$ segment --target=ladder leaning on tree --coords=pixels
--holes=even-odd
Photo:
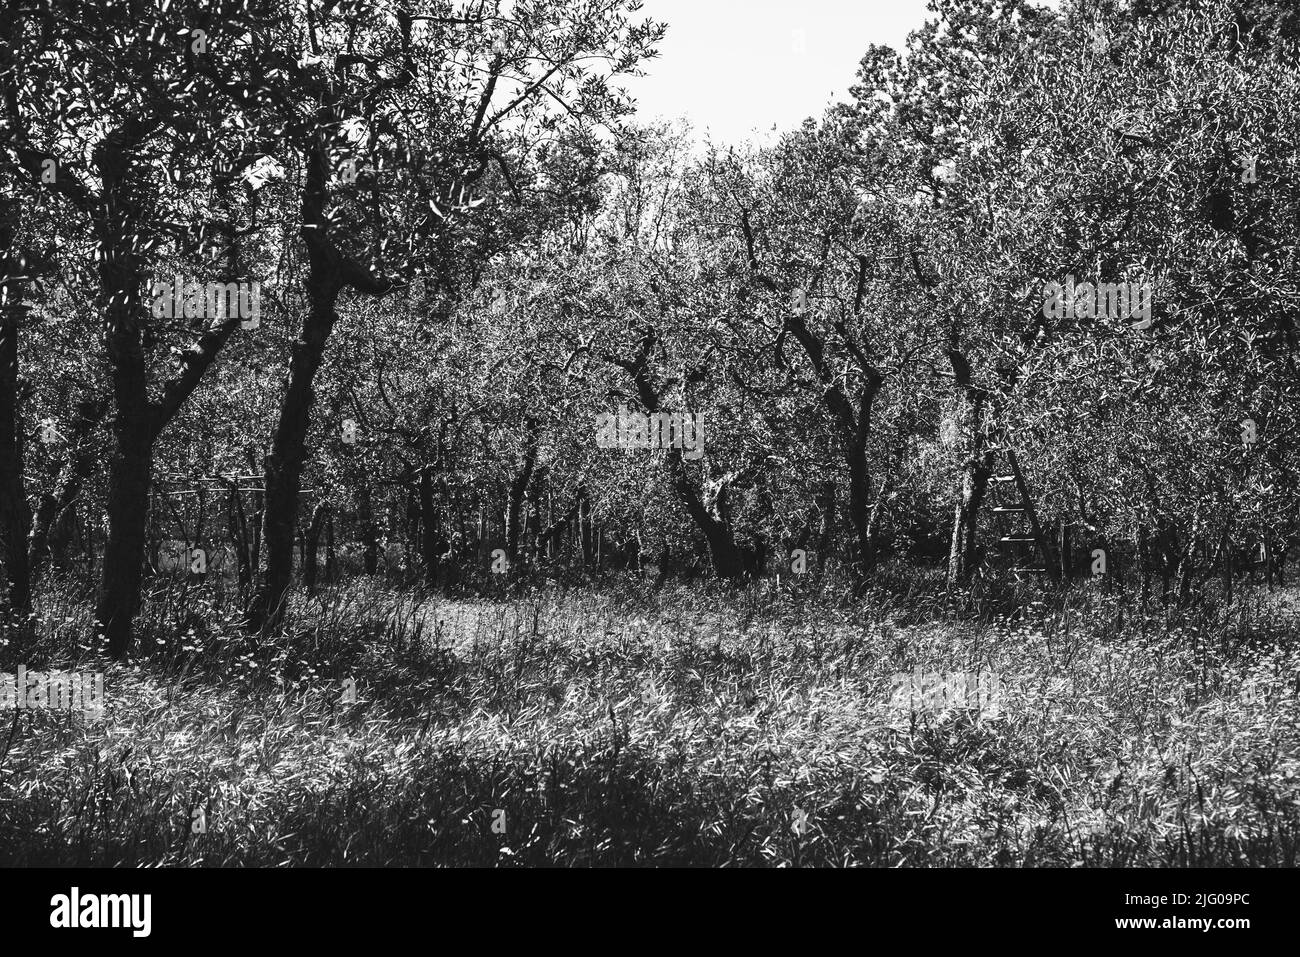
[[[998,445],[991,450],[1006,463],[1006,474],[991,476],[995,490],[1007,490],[1011,494],[991,509],[994,516],[1023,516],[1030,526],[1027,532],[1013,533],[999,537],[999,548],[1005,553],[1010,552],[1016,563],[1011,570],[1015,572],[1047,573],[1054,582],[1060,579],[1060,570],[1045,535],[1016,454],[1010,446],[1008,437],[1003,435]],[[1037,563],[1028,564],[1030,551],[1037,554]]]

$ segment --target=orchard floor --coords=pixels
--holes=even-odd
[[[106,712],[100,723],[53,711],[0,712],[0,865],[785,865],[954,866],[1295,865],[1300,857],[1300,592],[1251,593],[1232,607],[1181,612],[1079,590],[1063,601],[1042,597],[1010,615],[960,613],[926,591],[837,606],[759,587],[744,592],[631,585],[588,591],[543,590],[499,600],[423,600],[367,583],[297,602],[292,635],[275,643],[250,641],[202,597],[154,599],[141,617],[141,654],[129,665],[106,664],[82,644],[85,612],[47,605],[40,629],[51,667],[105,672]],[[1001,678],[997,714],[962,708],[914,711],[891,702],[891,677],[917,668],[936,673],[992,672]]]

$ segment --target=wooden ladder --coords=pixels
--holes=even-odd
[[[990,478],[991,488],[995,495],[1001,495],[1001,500],[993,503],[991,513],[998,517],[1023,517],[1030,526],[1028,531],[1011,532],[1000,537],[998,543],[1000,551],[1015,561],[1010,570],[1017,573],[1049,574],[1053,581],[1059,579],[1060,572],[1044,533],[1028,487],[1014,451],[1004,439],[994,450],[994,454],[1005,462],[1005,474],[995,474]],[[1036,553],[1037,561],[1032,560]]]

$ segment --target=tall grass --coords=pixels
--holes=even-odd
[[[1293,593],[1249,594],[1235,605],[1173,610],[1083,588],[1064,596],[1028,591],[975,606],[947,598],[937,576],[899,567],[864,598],[838,603],[767,583],[743,591],[704,586],[654,589],[632,581],[582,591],[545,587],[504,599],[420,597],[362,580],[294,603],[289,633],[273,640],[247,636],[222,595],[160,587],[142,611],[140,654],[127,666],[102,661],[82,597],[55,590],[44,596],[28,664],[106,672],[107,718],[98,724],[55,712],[0,712],[0,864],[151,865],[1087,865],[1295,865],[1300,834],[1300,661]],[[890,706],[890,675],[918,667],[931,672],[993,671],[1004,679],[1000,714],[900,711]],[[357,701],[343,700],[351,678]]]

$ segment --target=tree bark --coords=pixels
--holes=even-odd
[[[832,545],[836,538],[837,530],[837,490],[834,480],[827,479],[822,484],[818,497],[818,507],[821,519],[818,533],[817,554],[816,558],[817,580],[819,587],[824,579],[828,566]]]
[[[1139,523],[1135,533],[1141,582],[1141,596],[1144,603],[1149,600],[1151,592],[1152,566],[1152,554],[1151,537],[1146,526]]]
[[[510,487],[507,511],[507,528],[506,553],[512,569],[518,556],[521,528],[521,515],[523,503],[536,467],[540,429],[538,421],[529,416],[526,420],[526,431],[525,446],[519,469]]]
[[[1061,581],[1068,583],[1073,576],[1072,549],[1070,531],[1070,527],[1064,519],[1058,520],[1057,541],[1058,574]],[[1108,579],[1113,578],[1114,573],[1108,569]],[[1110,550],[1107,548],[1107,556],[1110,557]]]
[[[237,478],[231,480],[228,495],[228,525],[230,536],[236,552],[236,573],[241,599],[247,600],[255,577],[256,570],[249,530],[249,525],[243,503],[242,494]]]
[[[248,619],[252,630],[276,631],[282,626],[293,573],[293,539],[298,514],[307,437],[314,403],[314,379],[322,363],[327,340],[337,320],[336,303],[344,287],[375,295],[384,295],[392,283],[374,279],[364,267],[340,253],[328,237],[329,221],[327,213],[329,170],[327,153],[319,131],[314,131],[306,155],[306,178],[303,191],[301,236],[307,248],[309,265],[305,283],[309,303],[300,336],[292,346],[288,383],[272,440],[272,448],[265,460],[265,510],[263,522],[266,555],[265,572]]]
[[[264,577],[253,605],[251,624],[254,629],[277,630],[282,622],[293,571],[292,545],[300,498],[306,439],[314,400],[313,382],[322,362],[326,340],[336,320],[335,307],[339,286],[327,259],[313,252],[307,281],[310,304],[300,338],[293,344],[287,389],[282,402],[270,452],[265,461],[265,507],[263,530],[266,558]]]
[[[337,556],[335,544],[334,512],[330,511],[327,515],[325,526],[326,558],[325,565],[325,578],[328,583],[333,584],[337,582],[338,573],[337,562]]]
[[[706,505],[700,490],[686,467],[682,449],[674,447],[666,450],[666,464],[671,486],[693,522],[704,535],[714,573],[721,579],[732,580],[740,578],[744,572],[743,558],[730,525]],[[654,330],[648,330],[639,343],[637,355],[632,360],[606,354],[605,359],[623,369],[630,375],[641,403],[650,415],[661,412],[661,394],[651,378],[649,362],[656,340]]]
[[[437,588],[441,580],[441,558],[447,552],[448,543],[442,531],[440,517],[435,503],[434,484],[431,465],[426,465],[421,471],[419,483],[419,502],[421,529],[421,542],[425,587],[432,589]]]
[[[876,563],[868,453],[872,407],[884,383],[884,377],[857,345],[842,320],[835,322],[835,330],[864,377],[855,412],[844,381],[831,367],[826,355],[828,339],[810,329],[801,309],[787,310],[777,343],[778,361],[783,364],[780,345],[788,331],[798,342],[823,387],[821,399],[844,452],[849,481],[848,516],[855,535],[851,566],[860,586]],[[740,210],[740,221],[751,271],[757,280],[771,292],[778,292],[778,284],[760,269],[754,231],[748,210]],[[855,316],[861,312],[869,260],[859,254],[855,258],[858,269],[857,288],[852,309]]]
[[[859,407],[851,436],[846,436],[846,458],[849,474],[849,512],[856,539],[856,557],[855,564],[860,576],[865,576],[874,567],[876,559],[872,516],[875,511],[872,501],[867,442],[869,436],[872,409],[884,379],[873,372],[868,377],[859,400]]]
[[[24,434],[21,411],[20,344],[21,325],[28,313],[23,301],[24,288],[33,276],[53,271],[54,263],[44,255],[22,248],[18,236],[20,208],[17,198],[7,198],[0,202],[0,562],[4,565],[8,586],[8,606],[18,619],[25,620],[31,614],[32,562],[28,544],[32,523],[32,514],[27,498],[24,477]]]
[[[146,366],[143,347],[139,293],[144,278],[134,266],[121,263],[122,254],[108,249],[100,271],[109,329],[108,346],[114,400],[113,433],[115,441],[110,457],[107,504],[108,532],[95,618],[107,641],[110,657],[124,659],[131,645],[133,621],[139,607],[151,481],[152,429]]]
[[[29,539],[28,554],[33,582],[37,582],[51,556],[50,542],[54,525],[80,497],[85,483],[101,459],[92,439],[94,431],[107,413],[109,402],[100,398],[81,401],[79,411],[67,437],[68,451],[53,491],[43,493],[38,503]]]
[[[18,619],[26,620],[31,612],[31,579],[27,541],[31,526],[31,513],[24,486],[23,437],[19,405],[19,328],[24,309],[17,297],[17,283],[7,282],[7,275],[0,285],[0,560],[4,565],[8,586],[8,606]],[[12,238],[10,227],[0,223],[0,248],[7,246]],[[9,273],[10,267],[0,261],[0,268]]]
[[[978,542],[977,523],[991,473],[991,453],[978,451],[967,463],[963,472],[960,499],[955,509],[953,534],[950,548],[948,578],[950,584],[964,585],[969,582],[978,564]]]
[[[146,278],[141,252],[152,231],[147,225],[150,200],[145,185],[128,174],[138,148],[151,129],[147,120],[134,117],[109,134],[95,150],[95,162],[104,184],[94,216],[98,253],[99,300],[107,325],[107,352],[112,383],[114,448],[110,456],[107,513],[109,529],[96,605],[96,620],[113,658],[122,660],[130,649],[134,616],[139,609],[151,485],[152,452],[157,439],[195,389],[241,321],[236,314],[206,328],[193,348],[182,354],[180,372],[162,385],[160,398],[151,402],[143,330],[146,310],[140,294]],[[238,251],[231,222],[219,224],[228,241],[228,280],[238,273]]]
[[[378,573],[379,537],[374,513],[372,488],[368,482],[363,481],[358,490],[358,517],[362,541],[363,571],[366,576],[373,576]]]
[[[579,538],[582,566],[584,571],[590,570],[593,564],[594,554],[590,501],[586,487],[578,489],[578,516]]]
[[[975,385],[967,359],[954,350],[949,352],[956,384],[962,391],[962,407],[959,411],[959,425],[958,439],[965,454],[962,464],[962,483],[955,511],[948,566],[948,581],[950,585],[964,585],[968,583],[978,563],[978,520],[992,470],[993,454],[986,446],[985,429],[987,410],[987,398],[984,390]]]
[[[314,593],[317,584],[318,570],[318,554],[321,535],[325,520],[329,512],[329,505],[324,502],[319,502],[313,511],[307,532],[304,538],[303,579],[304,586],[310,593]]]

